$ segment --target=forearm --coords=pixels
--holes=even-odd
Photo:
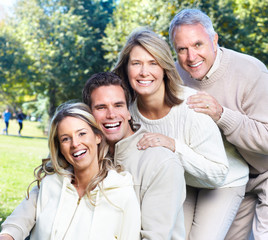
[[[242,84],[234,86],[236,89],[230,98],[226,96],[227,100],[221,99],[220,101],[224,108],[221,119],[216,123],[222,130],[228,141],[240,148],[248,151],[266,155],[268,154],[268,110],[267,106],[268,98],[268,73],[264,65],[262,67],[249,71],[248,74],[243,76],[243,79],[239,79]],[[231,79],[232,81],[236,81],[236,79]]]
[[[204,151],[200,152],[191,148],[187,145],[178,143],[180,145],[180,149],[177,153],[180,160],[186,172],[186,182],[192,186],[199,187],[208,188],[212,188],[221,187],[225,180],[229,170],[229,166],[227,160],[225,152],[219,153],[218,151],[215,155],[212,153],[206,152]],[[214,148],[211,146],[212,150]]]
[[[268,111],[266,118],[263,111],[263,117],[259,116],[258,120],[236,111],[226,108],[225,107],[221,119],[217,121],[217,125],[222,129],[223,133],[228,141],[234,145],[238,147],[249,151],[258,153],[263,154],[268,154],[268,145],[266,144],[268,141]]]
[[[176,152],[187,174],[192,175],[192,180],[196,182],[195,184],[191,183],[191,186],[197,186],[196,183],[200,187],[211,188],[220,187],[224,182],[229,170],[229,165],[220,132],[217,126],[210,117],[204,114],[196,113],[192,113],[185,127],[185,132],[181,133],[180,138],[176,139]],[[186,184],[189,184],[188,180]]]
[[[33,227],[35,223],[36,209],[36,205],[38,193],[38,188],[34,187],[32,191],[30,192],[29,199],[24,199],[21,203],[3,223],[2,225],[2,229],[1,233],[9,234],[10,235],[15,239],[17,240],[22,239],[22,240],[26,238]]]

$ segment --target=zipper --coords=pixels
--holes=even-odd
[[[75,215],[79,206],[81,199],[79,196],[77,203],[77,205],[74,212],[72,217],[70,221],[66,231],[62,239],[65,239],[67,233],[71,225]]]

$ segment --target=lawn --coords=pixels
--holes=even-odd
[[[0,223],[2,223],[5,219],[22,200],[24,199],[28,185],[34,180],[33,172],[34,168],[41,164],[41,159],[48,155],[47,140],[46,136],[44,136],[42,132],[38,127],[39,123],[37,122],[24,121],[24,124],[21,137],[18,136],[18,123],[14,120],[10,121],[9,131],[9,135],[2,135],[2,131],[4,124],[2,120],[0,120],[0,128],[1,132],[0,139],[0,207]]]

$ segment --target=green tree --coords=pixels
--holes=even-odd
[[[148,0],[134,1],[125,0],[121,0],[117,5],[113,13],[113,17],[111,22],[107,24],[105,31],[106,36],[102,40],[103,45],[102,46],[104,50],[108,52],[105,56],[111,67],[115,62],[121,49],[126,42],[126,38],[135,28],[142,27],[149,27],[153,30],[160,34],[164,39],[168,41],[168,31],[169,23],[174,14],[179,7],[178,1],[172,0],[171,1],[155,0],[152,5],[152,1]]]
[[[240,34],[237,40],[238,45],[237,50],[254,56],[263,61],[268,68],[268,13],[268,1],[246,0],[234,0],[234,13],[237,19],[239,19],[239,24]]]
[[[216,31],[219,35],[219,44],[227,48],[233,49],[237,51],[251,55],[256,57],[268,65],[268,14],[267,16],[268,8],[268,1],[246,0],[222,0],[218,1],[214,0],[202,0],[197,3],[199,8],[208,14],[212,20]]]
[[[14,36],[11,28],[2,23],[1,27],[0,36],[0,102],[10,106],[14,109],[23,102],[26,96],[33,94],[33,86],[31,81],[36,75],[34,70],[31,66],[33,63],[27,53],[23,46]]]
[[[148,26],[157,33],[163,36],[164,39],[168,40],[168,30],[170,22],[176,13],[185,8],[199,8],[210,16],[216,31],[219,35],[219,45],[255,56],[267,64],[268,52],[267,19],[267,1],[247,0],[187,0],[173,1],[155,0],[152,5],[152,1],[146,0],[137,1],[121,0],[116,6],[112,20],[107,26],[105,30],[106,36],[102,41],[104,49],[108,52],[105,57],[109,62],[111,67],[114,64],[120,51],[126,40],[126,38],[132,30],[140,26]]]
[[[28,54],[34,62],[33,67],[38,69],[39,75],[38,79],[35,79],[35,92],[49,98],[48,111],[50,116],[52,116],[57,106],[64,101],[72,99],[80,99],[81,95],[81,90],[87,77],[91,74],[105,69],[105,61],[102,56],[103,51],[101,47],[100,39],[105,27],[105,16],[111,13],[105,9],[111,7],[110,1],[87,1],[25,0],[20,0],[16,12],[16,18],[14,19],[13,26],[16,31],[16,36],[20,39]]]

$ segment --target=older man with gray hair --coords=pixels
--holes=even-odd
[[[268,72],[266,66],[259,60],[251,56],[218,46],[218,35],[214,30],[210,18],[204,13],[197,9],[185,9],[178,13],[171,22],[169,32],[171,41],[177,54],[177,69],[185,84],[200,91],[195,95],[188,98],[189,107],[197,111],[208,115],[215,121],[222,132],[223,137],[226,144],[231,144],[242,156],[249,165],[250,169],[249,179],[246,189],[246,194],[234,221],[225,239],[236,240],[248,239],[252,229],[255,240],[263,240],[268,239],[268,146],[268,109],[266,105],[268,101]]]

